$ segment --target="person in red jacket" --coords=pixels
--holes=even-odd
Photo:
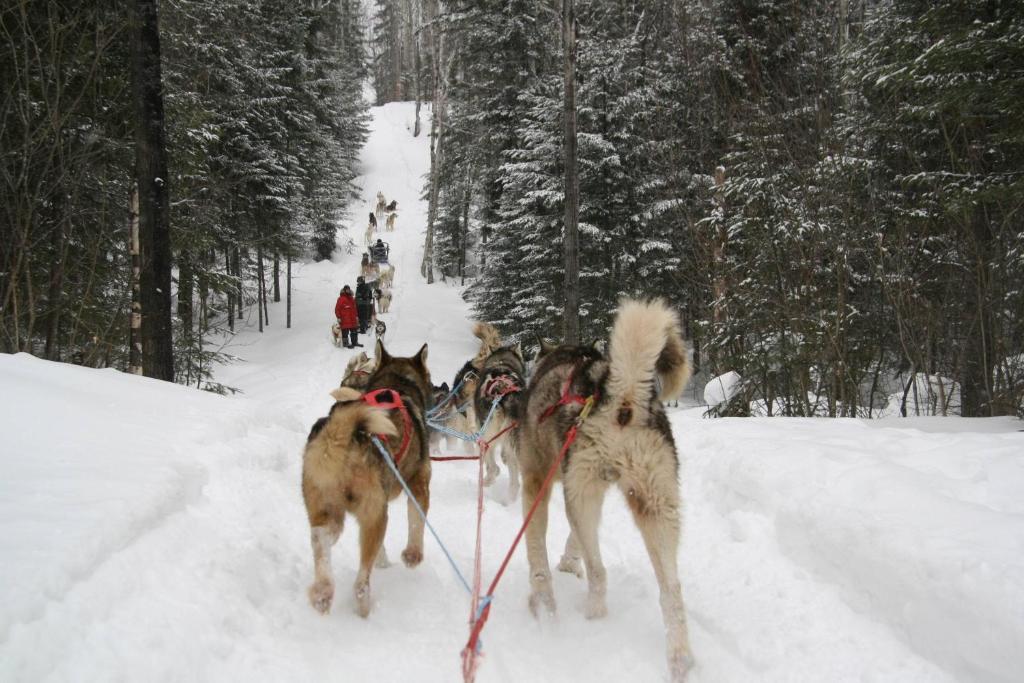
[[[344,285],[336,302],[335,313],[342,331],[342,340],[344,348],[363,347],[357,340],[358,330],[358,318],[355,300],[349,285]]]

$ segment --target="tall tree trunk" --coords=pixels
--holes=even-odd
[[[128,374],[143,375],[142,358],[142,336],[141,327],[142,315],[140,285],[141,263],[140,255],[139,194],[137,185],[134,185],[130,196],[129,217],[129,247],[131,258],[131,300],[129,346],[129,359]]]
[[[234,332],[234,314],[235,296],[231,288],[227,287],[227,306],[229,330]],[[232,274],[231,259],[231,252],[230,247],[226,247],[224,252],[225,260],[225,274],[229,276]]]
[[[421,131],[420,109],[422,100],[421,77],[420,30],[422,26],[421,4],[422,0],[410,0],[413,4],[413,23],[412,27],[413,33],[414,67],[415,110],[415,114],[413,136],[417,138]]]
[[[443,34],[435,31],[432,35],[432,87],[433,91],[431,111],[430,154],[430,181],[428,197],[428,217],[421,272],[421,276],[425,277],[428,285],[434,283],[433,262],[433,248],[440,180],[439,176],[442,153],[441,143],[442,139],[445,101],[444,85],[442,75]],[[437,16],[436,0],[431,5],[429,21],[435,20]]]
[[[281,298],[280,293],[280,264],[279,253],[275,252],[273,258],[273,300],[276,302],[280,302]]]
[[[965,417],[993,416],[992,395],[992,380],[994,364],[994,331],[991,307],[991,266],[993,247],[995,241],[991,226],[982,207],[974,207],[970,219],[967,254],[969,261],[969,271],[973,277],[973,301],[965,300],[963,308],[963,331],[964,339],[961,366],[961,415]]]
[[[286,255],[286,328],[291,329],[291,312],[292,298],[291,294],[292,274],[291,266],[292,262],[290,254]]]
[[[135,108],[136,176],[139,189],[140,256],[141,260],[140,291],[142,318],[143,370],[146,376],[170,381],[174,380],[174,370],[171,313],[171,250],[169,216],[167,161],[166,157],[157,0],[135,0],[132,64]]]
[[[191,252],[184,250],[180,253],[178,260],[178,291],[177,312],[181,325],[181,332],[185,342],[184,347],[189,348],[188,341],[192,334],[194,326],[194,264]]]
[[[257,298],[258,320],[258,331],[262,333],[264,328],[264,319],[263,315],[264,311],[263,304],[264,291],[263,280],[263,266],[262,249],[258,245],[257,250]]]
[[[49,310],[48,316],[45,349],[45,357],[50,360],[59,360],[59,334],[60,320],[63,308],[63,282],[66,257],[66,230],[67,222],[65,218],[61,218],[52,235],[53,260],[49,280],[48,304]]]
[[[565,271],[564,292],[564,343],[572,345],[579,343],[579,270],[578,237],[578,191],[576,129],[575,76],[576,46],[576,27],[574,0],[562,0],[562,22],[564,49],[564,127],[565,169],[564,267]]]
[[[237,319],[242,320],[244,316],[243,310],[244,304],[244,288],[242,280],[240,247],[234,247],[234,274],[237,280],[237,295],[238,299],[237,314]]]

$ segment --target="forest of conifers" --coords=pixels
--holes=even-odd
[[[603,338],[620,296],[664,296],[680,310],[703,378],[735,370],[742,378],[740,407],[758,399],[772,413],[792,415],[870,415],[890,394],[940,386],[937,411],[974,416],[1022,413],[1024,374],[1024,4],[1015,0],[575,0],[580,324],[584,340]],[[174,279],[175,377],[202,386],[216,357],[203,340],[280,291],[280,274],[290,259],[324,258],[364,226],[346,216],[367,119],[366,82],[379,103],[411,99],[423,103],[423,135],[430,135],[432,168],[426,179],[425,277],[463,283],[478,315],[527,345],[562,334],[564,284],[563,0],[377,0],[367,7],[354,0],[164,0],[159,4]],[[134,164],[128,15],[120,2],[3,0],[0,110],[0,348],[94,366],[126,367],[131,296],[128,219]]]

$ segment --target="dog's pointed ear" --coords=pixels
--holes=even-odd
[[[387,360],[391,357],[389,355],[385,349],[383,343],[379,338],[376,343],[375,352],[375,358],[376,358],[378,367],[382,365]]]
[[[419,351],[414,358],[424,369],[426,365],[428,346],[425,342]]]
[[[358,390],[348,387],[342,387],[333,390],[330,394],[337,401],[352,401],[358,399],[362,394]]]

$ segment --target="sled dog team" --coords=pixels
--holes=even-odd
[[[378,228],[378,219],[387,213],[385,225],[388,231],[394,230],[397,210],[397,200],[387,204],[383,192],[378,192],[376,210],[370,212],[365,237],[368,249],[362,256],[356,290],[354,295],[347,284],[341,289],[336,306],[336,320],[331,329],[333,344],[347,348],[359,347],[357,334],[367,332],[371,324],[378,338],[384,335],[387,325],[376,315],[389,312],[393,296],[392,289],[396,267],[388,263],[389,248],[379,237],[374,243],[373,236]],[[350,303],[348,297],[354,299]]]
[[[688,352],[676,313],[661,301],[623,301],[618,310],[605,353],[592,346],[542,344],[529,377],[519,345],[504,344],[494,326],[479,322],[474,329],[481,349],[455,376],[452,397],[446,384],[434,387],[427,364],[427,344],[411,357],[392,357],[379,338],[372,358],[361,352],[349,362],[328,414],[313,425],[304,452],[302,490],[310,524],[315,576],[308,595],[313,608],[326,614],[335,596],[330,553],[349,514],[359,523],[360,562],[354,588],[355,611],[364,618],[371,610],[370,573],[389,564],[383,548],[388,503],[403,490],[370,439],[375,434],[387,447],[413,497],[425,513],[429,510],[432,436],[427,424],[427,411],[436,406],[432,417],[468,434],[477,431],[495,406],[483,439],[497,438],[489,453],[499,444],[510,475],[510,497],[515,497],[521,475],[524,516],[540,494],[541,498],[525,535],[530,585],[529,610],[555,613],[556,603],[546,542],[550,488],[541,492],[543,483],[566,442],[567,433],[576,424],[576,435],[555,475],[561,482],[571,531],[556,569],[587,578],[586,617],[606,616],[606,573],[599,548],[598,533],[603,498],[613,486],[622,493],[646,547],[659,588],[661,613],[666,632],[668,669],[672,680],[683,681],[692,663],[677,565],[681,520],[678,457],[663,402],[680,396],[691,374]],[[411,568],[423,560],[424,522],[408,500],[408,538],[401,560]],[[488,484],[493,482],[499,470],[492,455],[486,462]]]

